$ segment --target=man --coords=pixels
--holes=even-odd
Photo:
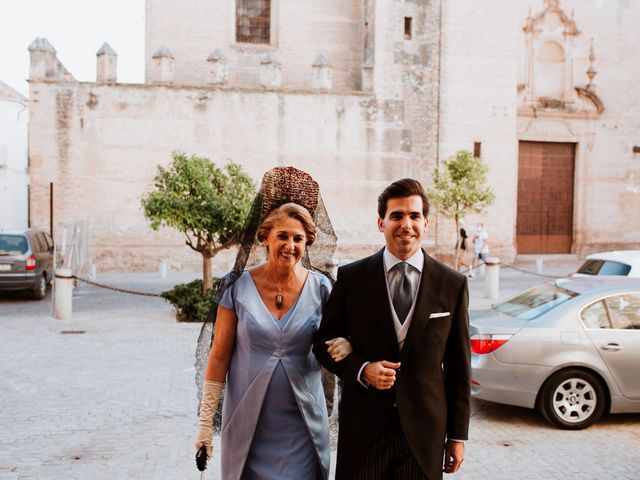
[[[478,223],[476,232],[473,237],[474,251],[472,265],[472,269],[469,275],[471,277],[473,277],[479,262],[481,260],[484,262],[489,253],[488,234],[484,229],[483,223]]]
[[[462,464],[470,414],[470,360],[468,326],[468,291],[465,277],[434,260],[421,249],[421,242],[427,230],[429,204],[420,183],[412,179],[404,179],[389,185],[378,198],[378,227],[385,237],[386,247],[374,255],[340,268],[338,278],[324,311],[321,325],[314,339],[314,352],[322,364],[345,381],[340,408],[340,424],[336,480],[382,479],[433,480],[442,479],[442,471],[453,474]],[[324,342],[337,337],[346,337],[354,350],[339,362],[334,361]]]

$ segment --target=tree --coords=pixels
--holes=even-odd
[[[429,196],[433,203],[441,214],[448,218],[455,220],[456,228],[456,247],[460,245],[460,220],[468,213],[481,213],[494,202],[495,195],[491,187],[486,185],[486,175],[489,169],[480,158],[474,157],[469,151],[461,150],[451,157],[444,161],[442,169],[436,168],[432,174],[433,185],[429,192]],[[456,248],[455,260],[454,262],[456,271],[459,267],[459,248]]]
[[[168,168],[158,166],[152,190],[143,197],[142,202],[145,217],[149,220],[152,229],[156,230],[163,225],[176,229],[185,234],[187,246],[203,255],[203,294],[212,287],[211,259],[222,250],[229,248],[240,241],[243,226],[255,194],[255,188],[252,181],[239,165],[230,162],[223,169],[219,168],[207,158],[174,153],[172,162]]]

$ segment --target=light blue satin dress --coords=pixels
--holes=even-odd
[[[321,380],[319,364],[311,351],[313,335],[319,327],[323,305],[327,301],[331,288],[329,280],[321,274],[309,272],[299,298],[289,311],[279,321],[272,315],[264,304],[248,271],[244,271],[223,296],[220,305],[235,311],[238,318],[236,340],[226,381],[222,419],[222,477],[226,480],[306,480],[327,479],[329,471],[329,435],[326,406]]]

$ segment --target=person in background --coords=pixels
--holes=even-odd
[[[469,277],[473,277],[475,273],[480,261],[484,262],[489,253],[489,249],[488,234],[484,228],[483,223],[478,223],[476,231],[473,237],[473,241],[474,249],[472,267]]]

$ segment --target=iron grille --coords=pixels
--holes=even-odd
[[[270,30],[271,0],[237,0],[236,5],[236,41],[242,43],[266,44],[270,43]]]

